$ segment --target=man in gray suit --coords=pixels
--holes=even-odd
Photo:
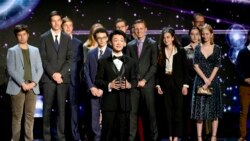
[[[146,23],[144,20],[141,19],[134,21],[134,25],[135,33],[137,37],[138,38],[128,43],[127,48],[127,55],[133,58],[137,61],[139,68],[137,76],[138,80],[138,83],[137,88],[133,94],[131,94],[131,103],[132,107],[130,117],[130,135],[129,139],[130,141],[134,141],[135,139],[137,128],[137,123],[138,117],[137,117],[139,105],[139,101],[140,97],[143,100],[144,106],[147,112],[146,115],[148,116],[149,122],[149,138],[146,138],[152,141],[156,141],[158,137],[158,132],[156,120],[155,104],[154,99],[155,76],[155,75],[157,68],[157,46],[155,41],[150,38],[146,37],[147,28]]]
[[[36,102],[36,94],[39,94],[39,87],[38,83],[42,75],[43,71],[41,59],[40,54],[38,48],[32,46],[28,44],[29,33],[27,25],[16,25],[14,32],[18,42],[18,44],[8,49],[7,58],[7,68],[9,76],[9,79],[6,93],[11,96],[12,116],[12,141],[20,141],[21,122],[23,113],[24,110],[24,117],[25,126],[24,124],[25,132],[25,141],[32,141],[33,139],[34,114]]]
[[[51,29],[43,34],[42,34],[40,39],[41,41],[40,51],[44,70],[44,74],[41,80],[43,87],[43,97],[44,95],[43,102],[43,135],[45,141],[51,141],[50,124],[52,106],[55,99],[57,102],[58,112],[56,123],[57,121],[57,140],[61,141],[65,141],[65,107],[66,103],[65,103],[69,85],[70,81],[70,66],[72,59],[72,53],[71,38],[67,35],[61,31],[62,19],[61,14],[57,11],[52,11],[50,14],[49,22],[51,26]]]

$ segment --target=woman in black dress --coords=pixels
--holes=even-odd
[[[211,141],[216,141],[216,138],[218,126],[218,118],[222,118],[223,110],[222,99],[220,87],[219,83],[219,79],[217,76],[218,72],[221,62],[221,49],[218,45],[214,44],[214,39],[213,30],[211,26],[207,24],[207,25],[202,28],[202,45],[196,47],[194,57],[194,68],[197,73],[194,83],[192,98],[191,119],[196,119],[198,141],[202,141],[202,128],[204,120],[212,120],[212,134]],[[201,87],[205,89],[208,88],[212,89],[212,95],[209,96],[205,95],[197,95],[197,87]]]

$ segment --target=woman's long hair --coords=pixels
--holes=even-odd
[[[211,25],[207,24],[201,29],[201,31],[202,33],[204,29],[206,29],[211,33],[213,34],[211,38],[210,39],[210,44],[213,45],[214,43],[214,38],[213,29]],[[204,43],[203,37],[201,41],[203,42],[201,43]]]
[[[160,38],[160,42],[159,46],[160,50],[158,56],[158,63],[160,66],[164,66],[165,63],[164,63],[166,59],[165,49],[166,45],[163,40],[164,40],[164,34],[166,33],[170,33],[171,36],[174,37],[173,44],[177,49],[177,51],[180,47],[180,43],[177,38],[175,34],[175,30],[171,27],[164,27],[161,32]]]

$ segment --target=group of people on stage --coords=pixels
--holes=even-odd
[[[212,125],[211,141],[216,141],[219,120],[223,114],[223,109],[221,89],[219,83],[218,72],[221,65],[221,48],[214,41],[214,35],[212,27],[205,23],[205,17],[198,13],[194,15],[193,26],[189,31],[189,44],[183,48],[176,36],[174,27],[164,27],[161,32],[159,43],[147,36],[147,23],[142,19],[138,19],[133,23],[131,35],[126,34],[129,27],[124,19],[117,19],[114,30],[109,34],[102,24],[97,23],[92,26],[87,40],[85,43],[73,36],[73,21],[68,17],[64,17],[57,11],[52,11],[49,17],[50,29],[40,36],[40,46],[36,48],[28,44],[29,31],[27,26],[20,24],[15,26],[14,33],[18,44],[8,49],[7,58],[7,69],[10,76],[6,93],[11,95],[12,117],[12,141],[20,141],[22,115],[24,114],[24,138],[28,141],[33,140],[34,115],[36,100],[36,94],[40,94],[39,83],[43,97],[43,139],[47,141],[56,140],[65,141],[65,108],[67,96],[69,97],[71,114],[70,119],[72,140],[81,140],[78,118],[78,104],[81,86],[80,81],[84,82],[89,103],[90,113],[85,113],[91,119],[84,122],[90,122],[89,127],[93,135],[91,140],[98,141],[135,141],[137,134],[139,110],[143,107],[148,123],[143,124],[147,127],[145,140],[154,141],[159,140],[155,94],[155,90],[163,100],[164,109],[167,124],[166,131],[169,141],[177,141],[184,136],[190,136],[187,125],[193,118],[196,123],[198,141],[202,141],[203,121],[210,120]],[[249,46],[240,53],[236,65],[243,81],[240,90],[240,96],[244,99],[241,117],[241,136],[239,141],[244,141],[246,136],[246,118],[249,104],[250,80],[250,65],[245,65],[250,57]],[[56,138],[52,137],[51,119],[52,105],[57,104]],[[204,92],[200,93],[200,88]]]

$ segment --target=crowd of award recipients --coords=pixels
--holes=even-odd
[[[15,26],[14,33],[17,41],[16,45],[8,49],[7,58],[7,69],[10,76],[7,87],[7,94],[11,96],[12,116],[12,141],[19,141],[21,132],[21,120],[24,115],[24,141],[33,141],[34,114],[37,94],[43,94],[43,137],[44,141],[58,140],[65,141],[65,101],[69,96],[70,106],[71,140],[115,141],[134,141],[138,139],[138,135],[143,130],[145,136],[144,140],[153,141],[160,140],[159,132],[155,99],[157,93],[161,99],[165,124],[164,131],[170,141],[187,140],[203,141],[202,131],[204,121],[210,121],[211,127],[211,136],[209,140],[216,141],[219,121],[223,115],[222,96],[218,76],[221,65],[221,47],[214,43],[214,36],[212,27],[205,23],[205,16],[199,13],[194,14],[193,21],[193,26],[189,31],[189,44],[183,48],[177,38],[173,27],[163,27],[158,42],[147,36],[147,23],[142,19],[135,20],[131,29],[130,35],[126,34],[129,27],[124,19],[116,19],[115,28],[110,34],[100,23],[92,24],[87,42],[83,43],[72,35],[73,27],[73,21],[68,17],[64,17],[57,11],[52,11],[49,16],[50,29],[40,36],[40,47],[35,47],[28,44],[29,32],[27,25],[20,24]],[[239,89],[241,102],[239,141],[244,141],[246,137],[246,131],[247,113],[250,100],[250,57],[250,45],[240,51],[236,63],[236,67],[239,72],[240,85]],[[87,124],[91,134],[86,138],[81,138],[78,119],[78,100],[81,80],[84,82],[89,103],[90,112],[86,114],[90,119]],[[56,125],[56,136],[52,135],[51,119],[53,103],[57,108]],[[191,135],[190,130],[196,126],[196,136],[192,138],[187,138]],[[139,111],[143,111],[144,122],[140,123]],[[196,121],[194,125],[190,124],[192,120]]]

